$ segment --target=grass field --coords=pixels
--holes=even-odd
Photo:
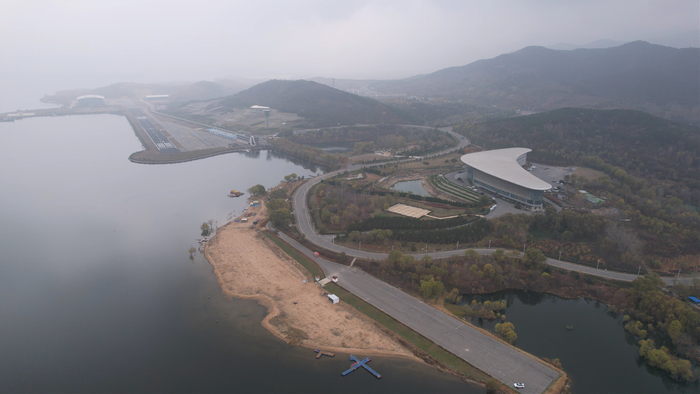
[[[279,247],[287,254],[302,265],[313,277],[318,276],[322,278],[326,277],[321,269],[316,263],[300,252],[273,234],[268,231],[263,231],[262,233]]]

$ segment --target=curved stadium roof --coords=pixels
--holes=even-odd
[[[525,148],[508,148],[502,149],[478,152],[464,155],[460,159],[470,167],[504,180],[523,187],[534,190],[547,190],[552,187],[550,184],[536,177],[521,167],[517,161],[518,157],[531,151],[531,149]]]

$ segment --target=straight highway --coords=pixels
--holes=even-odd
[[[542,393],[560,375],[557,371],[537,359],[506,344],[453,317],[358,269],[331,262],[316,256],[309,250],[283,233],[279,232],[281,238],[313,260],[321,267],[327,277],[338,276],[340,285],[348,291],[364,300],[480,370],[510,387],[517,382],[525,382],[525,389],[519,392],[537,394]]]

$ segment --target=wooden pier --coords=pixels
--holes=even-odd
[[[326,356],[333,357],[336,355],[334,353],[326,352],[320,349],[313,350],[317,353],[316,358],[317,359],[324,355]]]

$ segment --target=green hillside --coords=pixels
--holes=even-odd
[[[245,108],[255,105],[267,106],[283,112],[296,114],[306,119],[306,126],[313,127],[325,127],[341,125],[368,124],[402,124],[413,123],[413,118],[400,110],[385,105],[375,100],[348,93],[314,82],[302,80],[293,81],[279,80],[272,80],[257,85],[239,93],[217,101],[214,105],[232,108]]]
[[[627,110],[596,110],[573,108],[566,108],[543,113],[499,120],[473,125],[463,125],[454,129],[482,145],[486,145],[488,149],[522,146],[534,149],[529,158],[534,161],[565,165],[579,164],[584,157],[597,157],[607,163],[643,177],[680,182],[696,190],[700,189],[700,131],[698,127],[672,122],[639,111]],[[700,201],[700,195],[690,198],[696,206]]]

